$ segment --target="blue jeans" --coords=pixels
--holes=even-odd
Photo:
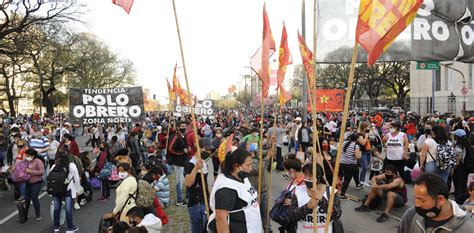
[[[360,178],[360,182],[365,182],[365,179],[369,163],[370,163],[371,157],[371,152],[362,152],[362,155],[360,160],[361,166]]]
[[[184,167],[177,166],[173,166],[175,171],[176,184],[177,198],[177,202],[182,202],[183,200],[182,193],[182,189],[184,182]]]
[[[41,216],[41,211],[39,199],[39,194],[41,190],[42,181],[38,181],[40,182],[32,183],[33,184],[28,183],[26,184],[25,191],[25,198],[26,210],[27,214],[30,206],[30,202],[32,201],[35,209],[36,218]]]
[[[427,172],[434,173],[438,175],[447,183],[447,182],[450,172],[451,169],[442,170],[438,168],[435,161],[430,161],[432,162],[427,162],[425,166],[425,172]]]
[[[70,230],[74,228],[72,213],[73,205],[73,201],[70,190],[68,190],[65,197],[53,197],[54,207],[54,218],[53,222],[54,224],[54,228],[56,229],[60,228],[60,222],[59,224],[60,219],[60,215],[62,204],[62,200],[64,199],[65,200],[66,210],[66,215],[67,229]]]
[[[199,203],[188,208],[188,212],[190,217],[191,223],[191,233],[201,233],[206,226],[207,219],[205,211],[205,205],[201,203]]]
[[[25,193],[26,183],[18,183],[17,185],[20,193],[20,197],[23,198],[25,197]]]

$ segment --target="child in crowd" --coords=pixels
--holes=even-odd
[[[469,188],[469,197],[465,202],[463,205],[466,209],[468,211],[472,213],[474,213],[474,181],[471,181],[468,188]]]
[[[379,150],[375,148],[372,148],[371,154],[372,156],[370,170],[370,175],[369,180],[373,179],[371,178],[378,175],[381,174],[381,171],[383,167],[383,159]]]
[[[152,184],[154,187],[156,191],[155,195],[165,207],[169,205],[170,201],[170,192],[169,181],[167,177],[165,172],[158,166],[156,166],[151,169],[151,172],[155,181]]]

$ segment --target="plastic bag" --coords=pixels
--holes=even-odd
[[[63,201],[61,206],[60,217],[60,222],[59,220],[60,225],[63,225],[65,222],[65,215],[66,209],[65,205],[66,205],[64,201]],[[54,223],[54,201],[51,201],[50,209],[50,213],[51,219]]]

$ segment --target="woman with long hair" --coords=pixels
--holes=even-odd
[[[369,126],[370,126],[369,122],[365,121],[364,121],[360,123],[358,131],[358,138],[357,142],[359,143],[361,152],[362,152],[361,159],[360,158],[361,169],[359,177],[360,182],[365,186],[370,186],[369,184],[365,182],[365,180],[368,168],[371,158],[371,146],[369,138],[370,129]]]
[[[474,153],[471,149],[471,145],[464,129],[456,129],[453,133],[455,143],[456,159],[456,165],[453,171],[452,177],[455,189],[455,198],[468,192],[467,185],[468,179],[468,175],[474,172]]]
[[[357,142],[359,135],[357,134],[351,134],[348,139],[348,140],[344,142],[343,147],[343,151],[340,163],[341,172],[340,177],[341,175],[344,177],[344,181],[342,185],[341,195],[341,199],[348,199],[345,195],[350,182],[353,177],[356,184],[356,189],[360,189],[364,186],[359,182],[359,168],[357,164],[357,160],[361,158],[361,152],[359,144]]]
[[[25,159],[29,164],[27,170],[26,168],[26,173],[30,174],[30,178],[25,187],[25,202],[26,214],[28,212],[29,207],[32,200],[34,206],[36,217],[37,222],[42,219],[41,215],[41,211],[39,199],[39,195],[41,190],[43,173],[45,173],[44,167],[44,163],[43,159],[38,154],[36,150],[30,148],[30,149],[26,150],[25,155]]]
[[[452,146],[452,143],[449,141],[448,136],[444,128],[440,126],[433,126],[431,134],[432,138],[427,138],[424,143],[422,149],[420,153],[420,169],[425,172],[429,172],[437,174],[446,182],[447,182],[451,169],[441,170],[437,165],[436,161],[439,155],[438,156],[439,150],[438,152],[439,145]]]
[[[98,177],[100,173],[104,168],[107,163],[111,163],[111,156],[109,150],[108,144],[104,142],[100,142],[99,145],[99,153],[100,153],[97,159],[97,161],[98,161],[94,170],[95,176]],[[110,183],[108,177],[101,177],[101,196],[95,200],[98,202],[103,202],[107,201],[110,196]]]
[[[208,228],[211,232],[262,232],[263,230],[260,209],[258,203],[258,194],[256,189],[250,183],[248,176],[252,169],[252,159],[248,151],[242,148],[239,148],[226,156],[222,170],[223,173],[218,176],[214,184],[210,197],[210,207],[212,213],[209,219]]]

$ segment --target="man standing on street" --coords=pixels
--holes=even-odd
[[[445,181],[437,175],[432,173],[426,173],[421,175],[415,183],[414,189],[415,205],[404,214],[398,233],[413,233],[436,232],[448,232],[461,233],[472,232],[474,228],[474,220],[471,215],[472,214],[461,208],[455,201],[448,200],[449,190]]]
[[[176,125],[179,127],[177,132],[172,139],[169,146],[169,153],[171,157],[171,162],[173,166],[175,172],[176,180],[176,185],[177,201],[176,205],[181,206],[186,206],[187,203],[183,200],[182,191],[182,187],[184,183],[184,167],[188,161],[188,155],[189,151],[185,136],[187,125],[184,121]]]
[[[282,148],[282,140],[286,133],[286,131],[282,126],[281,122],[278,122],[276,129],[272,125],[272,127],[268,129],[267,136],[272,139],[276,140],[275,142],[277,154],[276,155],[276,161],[277,163],[276,170],[280,171],[284,171],[283,165]]]

